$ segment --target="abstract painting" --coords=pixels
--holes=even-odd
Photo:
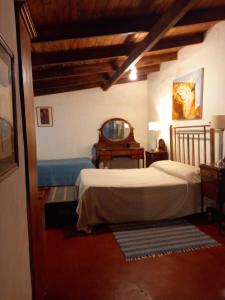
[[[202,68],[179,78],[173,81],[172,117],[173,120],[184,120],[201,119],[202,115],[202,107],[203,85],[203,77],[204,69]]]

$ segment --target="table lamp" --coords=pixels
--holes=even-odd
[[[149,131],[153,131],[155,133],[156,145],[155,150],[157,150],[158,146],[157,148],[157,143],[158,135],[161,129],[160,122],[156,121],[158,122],[150,122],[148,123],[148,127]]]
[[[225,115],[212,115],[211,120],[211,127],[217,129],[219,129],[219,161],[217,163],[218,165],[222,162],[224,161],[223,156],[223,132],[225,128]],[[224,164],[223,162],[224,166],[225,166],[225,161]]]

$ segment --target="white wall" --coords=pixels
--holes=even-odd
[[[22,125],[20,104],[19,84],[17,51],[16,36],[16,30],[14,8],[14,0],[0,0],[0,33],[13,51],[15,59],[15,72],[17,115],[18,138],[19,158],[19,167],[11,174],[6,178],[0,182],[0,299],[9,300],[28,300],[32,299],[29,249],[27,219],[26,194],[25,172],[24,161],[24,151]]]
[[[99,88],[89,89],[80,91],[35,97],[35,106],[53,106],[53,127],[36,127],[37,139],[37,151],[38,159],[46,159],[80,157],[92,157],[91,151],[93,144],[98,141],[98,130],[106,120],[115,117],[123,118],[130,122],[135,129],[134,134],[136,141],[141,143],[142,147],[146,147],[147,135],[147,81],[137,82],[112,86],[106,93]]]
[[[201,44],[186,47],[179,51],[178,56],[178,60],[174,62],[170,62],[162,64],[160,72],[150,74],[148,77],[148,119],[151,120],[160,119],[163,125],[163,129],[161,136],[168,141],[169,135],[168,128],[170,124],[183,125],[209,124],[211,114],[225,114],[225,22],[220,22],[211,29],[206,35],[205,41]],[[184,121],[180,121],[172,122],[172,86],[173,80],[200,68],[204,68],[203,106],[202,116],[202,120]]]

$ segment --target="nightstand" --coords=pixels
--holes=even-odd
[[[223,205],[225,201],[225,168],[220,168],[214,165],[210,165],[202,164],[201,166],[200,164],[201,184],[201,207],[202,213],[204,210],[204,197],[206,197],[214,201],[215,201],[216,207],[219,217],[219,230],[221,230],[221,222],[223,214]]]
[[[168,158],[168,153],[167,151],[159,150],[152,150],[148,151],[145,151],[146,159],[146,167],[150,166],[153,162],[161,160],[167,160]]]

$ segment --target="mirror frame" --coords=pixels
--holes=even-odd
[[[134,139],[133,129],[134,131],[134,129],[128,121],[122,118],[121,118],[115,117],[117,118],[112,118],[105,121],[102,125],[100,129],[98,129],[99,131],[99,143],[105,143],[109,145],[123,145],[127,143],[133,143],[137,144],[136,143]],[[122,121],[128,124],[130,129],[130,132],[128,136],[124,139],[119,141],[115,141],[111,140],[104,136],[103,129],[106,124],[111,121]]]
[[[103,123],[103,124],[99,130],[105,139],[110,142],[115,143],[120,142],[124,143],[124,141],[125,141],[129,138],[130,134],[133,129],[130,123],[127,121],[121,118],[112,118],[110,119]],[[129,128],[129,134],[124,138],[119,140],[115,140],[111,139],[104,135],[104,127],[105,127],[107,123],[113,122],[114,121],[120,121],[124,123],[128,124]]]

